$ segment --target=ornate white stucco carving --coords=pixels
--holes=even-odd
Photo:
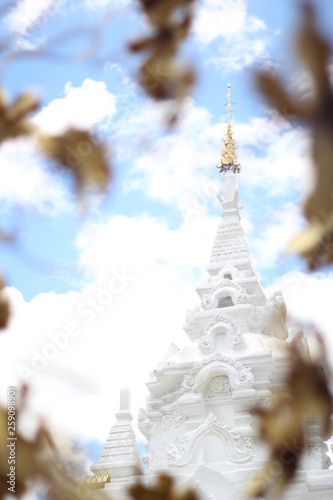
[[[329,457],[326,455],[327,447],[323,442],[322,443],[312,444],[308,445],[307,450],[307,455],[310,459],[315,461],[322,465],[326,468],[326,467],[331,465],[331,461]]]
[[[204,437],[211,434],[219,437],[223,443],[229,459],[232,463],[241,463],[248,462],[252,458],[254,451],[254,442],[252,436],[242,436],[223,422],[218,420],[214,414],[210,413],[205,421],[187,437],[184,439],[176,439],[174,444],[170,443],[167,451],[169,464],[175,466],[180,467],[186,465],[192,461],[197,445],[202,441]]]
[[[162,429],[165,430],[169,429],[171,426],[176,427],[177,427],[187,419],[187,417],[183,411],[179,408],[180,409],[176,409],[173,413],[169,414],[163,416],[162,421]]]
[[[160,420],[151,420],[150,435],[150,436],[154,436],[158,434],[162,429],[162,421]]]
[[[213,378],[210,382],[207,389],[206,394],[207,399],[225,398],[229,398],[232,394],[232,388],[231,388],[228,376],[224,375],[218,376]]]
[[[245,259],[249,257],[248,251],[247,250],[244,250],[240,251],[231,251],[219,252],[215,254],[212,254],[211,259],[211,263],[217,263],[220,261],[235,259]]]
[[[271,310],[271,311],[279,314],[280,317],[280,314],[285,321],[286,319],[286,307],[285,302],[283,298],[282,293],[279,289],[269,296],[268,300],[267,305]]]
[[[186,321],[189,322],[190,322],[194,315],[200,311],[200,308],[198,304],[196,304],[193,308],[188,311],[186,315]]]
[[[136,442],[135,436],[132,428],[129,426],[121,426],[125,429],[119,432],[115,432],[111,429],[108,439],[105,444],[99,460],[98,465],[103,465],[107,466],[114,463],[120,463],[128,461],[140,461],[139,451]]]
[[[232,387],[236,389],[243,388],[250,388],[253,384],[254,378],[250,368],[245,366],[238,361],[221,353],[216,353],[211,356],[206,358],[201,362],[195,364],[190,373],[191,374],[185,376],[180,388],[181,392],[198,392],[199,386],[203,386],[209,377],[210,380],[214,375],[223,374],[229,375],[228,376]]]
[[[219,223],[218,228],[217,238],[224,237],[230,238],[231,237],[244,234],[243,233],[242,228],[240,224],[239,219],[235,218],[236,219],[227,221],[223,220]]]
[[[208,281],[203,284],[207,287],[217,286],[222,280],[227,279],[238,282],[240,280],[246,278],[246,271],[241,271],[234,266],[230,264],[225,264],[217,274],[213,276],[209,276],[207,280]],[[230,243],[226,243],[226,248],[230,251]]]
[[[244,338],[241,332],[241,329],[237,326],[236,322],[229,317],[222,314],[218,314],[207,326],[204,335],[199,343],[200,350],[205,353],[209,353],[214,351],[214,342],[216,334],[223,330],[224,330],[233,348],[240,346],[244,344]]]
[[[287,337],[287,331],[285,326],[286,316],[286,307],[281,291],[275,291],[269,298],[265,310],[265,315],[262,322],[262,330],[264,334],[269,335],[274,334],[275,325],[279,324],[284,327],[286,335]]]
[[[260,397],[258,400],[258,406],[263,409],[268,410],[272,408],[272,398],[269,396],[263,396],[265,397]]]
[[[145,455],[145,464],[149,473],[152,473],[158,469],[159,465],[158,454],[152,449],[150,449],[148,454]]]
[[[235,266],[229,265],[230,266],[223,267],[215,278],[215,282],[218,283],[222,281],[228,273],[229,274],[230,274],[232,278],[232,280],[235,280],[243,277],[244,273],[243,272],[238,270]]]
[[[218,285],[213,287],[207,294],[203,296],[202,300],[201,305],[203,309],[210,309],[218,307],[218,298],[230,296],[232,298],[234,305],[240,304],[247,303],[249,299],[247,293],[239,284],[232,281],[228,279],[223,279]]]

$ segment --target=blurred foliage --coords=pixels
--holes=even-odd
[[[51,136],[39,135],[39,147],[43,153],[57,162],[64,169],[74,174],[77,193],[80,199],[83,193],[91,187],[96,187],[101,191],[105,191],[111,183],[111,173],[107,161],[107,148],[97,142],[95,138],[90,132],[72,129],[68,129],[66,132],[58,136]]]
[[[5,294],[5,283],[1,275],[0,276],[0,329],[2,329],[6,327],[7,326],[10,315],[10,305],[8,300]]]
[[[283,388],[272,391],[273,403],[270,409],[255,408],[253,413],[260,418],[259,436],[268,446],[270,450],[270,458],[265,468],[251,482],[248,488],[247,493],[250,498],[275,498],[282,494],[295,475],[307,443],[307,425],[317,424],[319,431],[315,434],[324,439],[328,439],[332,433],[331,415],[333,410],[332,399],[327,383],[323,366],[327,366],[323,351],[319,360],[311,360],[309,352],[294,341],[290,344],[291,369]]]
[[[180,488],[175,487],[174,480],[169,476],[164,474],[159,476],[157,484],[154,486],[146,486],[142,484],[136,484],[129,488],[129,492],[133,500],[198,500],[198,499],[194,492],[189,490],[187,491],[180,491]]]
[[[51,486],[53,485],[52,492],[57,499],[78,500],[83,498],[98,499],[97,493],[93,498],[89,490],[65,471],[60,454],[51,435],[43,423],[41,422],[33,436],[28,438],[22,435],[17,426],[24,412],[29,412],[27,399],[28,393],[28,387],[23,385],[17,399],[15,421],[10,424],[15,427],[14,436],[6,440],[8,433],[8,417],[7,408],[0,407],[0,434],[1,438],[0,463],[0,500],[10,497],[19,498],[27,492],[33,483],[38,483],[42,480]],[[15,443],[15,493],[8,490],[9,484],[8,443]]]
[[[152,32],[150,36],[141,38],[134,42],[130,43],[129,48],[130,52],[143,52],[149,54],[142,64],[139,71],[139,83],[148,96],[158,100],[174,100],[178,105],[175,112],[169,117],[168,122],[170,126],[174,125],[178,119],[179,104],[190,92],[195,82],[196,78],[194,69],[183,62],[176,59],[182,42],[188,37],[193,17],[192,7],[196,0],[137,0],[151,27]]]
[[[293,238],[288,247],[289,251],[298,253],[306,259],[310,271],[333,262],[333,170],[332,166],[333,148],[333,91],[329,73],[331,54],[329,42],[324,38],[316,24],[315,10],[310,2],[301,3],[302,21],[295,38],[295,46],[300,62],[304,65],[312,79],[313,85],[312,95],[306,99],[292,96],[278,77],[265,71],[257,73],[257,84],[262,93],[281,115],[308,126],[312,136],[312,155],[315,178],[313,189],[304,202],[303,212],[308,224],[307,228]],[[278,496],[282,494],[295,475],[306,445],[306,422],[316,422],[321,430],[319,434],[323,439],[331,436],[332,397],[327,384],[322,366],[325,362],[324,355],[322,360],[315,362],[304,358],[293,344],[291,351],[293,358],[293,365],[284,390],[274,394],[274,403],[272,409],[268,411],[257,409],[255,413],[261,418],[260,436],[269,445],[271,457],[267,466],[251,483],[248,490],[249,496],[258,498],[263,495],[267,498]],[[280,409],[285,407],[289,409],[285,416]]]
[[[18,96],[13,104],[9,105],[4,90],[0,90],[0,139],[1,143],[8,139],[29,135],[34,131],[34,127],[31,122],[30,123],[26,116],[39,108],[39,101],[31,92],[25,92]]]
[[[257,77],[257,83],[262,93],[273,106],[284,116],[305,124],[309,127],[313,140],[312,153],[315,178],[314,188],[304,202],[303,211],[308,223],[307,228],[293,238],[289,245],[289,250],[301,254],[307,261],[309,269],[313,270],[320,266],[333,262],[333,172],[332,164],[333,150],[333,91],[329,73],[329,64],[332,56],[329,43],[323,36],[317,26],[314,7],[305,1],[302,5],[302,22],[295,39],[295,44],[300,60],[308,70],[313,82],[313,95],[307,99],[297,99],[286,90],[284,84],[276,77],[267,72],[258,72]]]

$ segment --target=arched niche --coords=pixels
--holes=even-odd
[[[207,385],[214,376],[223,375],[228,375],[232,389],[238,389],[251,388],[254,382],[254,378],[251,369],[245,366],[241,363],[230,357],[226,356],[219,352],[208,357],[194,366],[189,374],[184,376],[184,379],[180,387],[181,392],[204,393]]]
[[[248,436],[244,437],[239,435],[236,431],[228,426],[223,422],[218,420],[214,414],[210,413],[204,423],[197,429],[184,441],[176,446],[174,445],[169,445],[169,463],[177,467],[181,467],[200,460],[205,456],[209,454],[209,461],[229,461],[233,463],[244,463],[250,461],[253,455],[253,442],[252,438]],[[213,450],[209,453],[208,446],[213,446]],[[219,448],[222,448],[219,454]]]
[[[236,267],[232,266],[228,266],[226,267],[221,269],[218,274],[217,276],[217,280],[220,281],[224,279],[234,280],[241,277],[241,273],[240,272]]]
[[[233,299],[232,296],[223,294],[218,297],[218,302],[217,307],[220,308],[230,307],[234,305]]]
[[[220,376],[227,376],[232,390],[235,390],[246,387],[251,387],[253,383],[253,376],[251,370],[240,363],[237,362],[233,363],[228,362],[228,360],[220,360],[212,359],[211,361],[203,365],[194,378],[194,384],[199,392],[205,393],[208,386],[211,382],[213,378]]]
[[[227,338],[230,345],[234,348],[244,345],[244,338],[240,330],[235,321],[223,314],[219,314],[206,326],[205,332],[202,338],[199,343],[199,347],[202,352],[206,353],[213,352],[216,344],[216,337],[219,335],[223,335]]]
[[[223,462],[228,460],[228,455],[226,449],[226,442],[218,434],[214,433],[210,433],[203,436],[202,438],[197,444],[195,452],[196,458],[196,463],[206,463]]]
[[[239,284],[234,282],[227,279],[223,279],[216,287],[212,288],[208,294],[204,295],[203,299],[201,304],[203,309],[215,309],[219,308],[219,304],[222,305],[222,300],[227,304],[222,307],[230,306],[249,302],[248,301],[248,296],[246,291],[241,288]],[[225,300],[228,296],[231,300]]]

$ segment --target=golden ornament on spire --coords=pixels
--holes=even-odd
[[[217,167],[219,169],[219,173],[225,173],[230,170],[235,173],[239,173],[242,169],[237,156],[235,143],[232,136],[231,117],[231,104],[230,87],[230,83],[228,86],[228,93],[226,97],[228,98],[228,121],[227,132],[223,148],[221,155],[221,160]]]

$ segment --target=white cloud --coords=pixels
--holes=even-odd
[[[227,40],[231,37],[236,36],[245,31],[248,33],[255,33],[266,29],[265,23],[262,20],[247,13],[247,6],[245,0],[203,0],[198,12],[195,22],[194,31],[201,43],[207,44],[218,38],[223,38]]]
[[[67,198],[65,189],[60,180],[56,175],[46,168],[42,160],[36,153],[33,146],[29,140],[22,139],[5,142],[2,146],[0,152],[0,174],[1,178],[0,189],[0,199],[6,203],[6,206],[16,206],[19,208],[36,210],[41,213],[51,215],[57,212],[70,209],[71,205],[66,199]]]
[[[24,36],[33,30],[35,30],[49,21],[54,14],[60,7],[63,3],[62,0],[22,0],[17,2],[17,6],[11,11],[7,18],[7,24],[12,31]]]
[[[77,240],[77,245],[81,252],[81,266],[95,276],[99,276],[99,282],[102,282],[105,271],[108,267],[131,265],[141,267],[140,274],[144,273],[145,266],[150,266],[157,260],[162,270],[167,266],[172,266],[174,271],[181,274],[178,278],[179,287],[181,288],[182,271],[187,270],[183,276],[191,270],[207,260],[216,231],[219,217],[207,217],[203,214],[184,223],[178,229],[170,230],[163,219],[154,218],[144,213],[134,218],[129,218],[125,216],[115,216],[107,223],[101,226],[95,225],[87,226],[86,230],[81,232]],[[197,240],[205,241],[206,245],[194,245]],[[110,255],[112,255],[112,261],[110,264]]]
[[[65,331],[73,321],[81,329],[76,337],[70,338],[64,349],[59,348],[53,360],[49,360],[39,374],[31,378],[32,406],[36,415],[42,413],[50,420],[52,427],[104,440],[117,410],[119,389],[126,384],[131,388],[133,395],[133,412],[135,416],[139,406],[144,405],[145,385],[149,370],[153,370],[172,341],[182,345],[186,338],[182,330],[186,312],[198,299],[193,288],[208,261],[217,226],[217,219],[199,216],[176,230],[169,229],[161,220],[143,215],[135,218],[116,216],[106,224],[87,227],[80,236],[77,243],[81,251],[82,272],[93,273],[95,279],[85,290],[63,294],[46,293],[38,295],[28,304],[16,289],[8,289],[14,306],[14,316],[9,332],[0,336],[0,376],[9,383],[18,383],[18,364],[30,368],[33,358],[46,352],[52,356],[52,335]],[[108,305],[101,303],[109,297],[105,289],[114,285],[112,300]],[[101,311],[95,312],[88,301],[96,299]],[[117,275],[115,271],[127,279],[127,286],[120,280],[112,281]],[[98,425],[96,421],[96,408],[98,408]]]
[[[296,204],[291,202],[287,202],[280,208],[275,207],[270,214],[269,220],[258,231],[257,227],[252,247],[254,266],[261,270],[274,267],[285,255],[285,250],[288,243],[302,225],[302,217],[300,211],[300,207]]]
[[[41,110],[35,118],[35,123],[41,127],[44,132],[54,134],[62,133],[67,127],[76,127],[82,129],[88,129],[103,122],[111,119],[115,112],[115,98],[113,94],[108,91],[105,82],[101,81],[96,81],[86,78],[80,87],[72,87],[71,83],[66,84],[64,93],[64,97],[56,99],[51,102]]]
[[[288,122],[279,120],[279,122],[274,115],[267,118],[252,118],[250,122],[237,124],[234,135],[239,145],[238,152],[240,160],[243,166],[242,174],[243,182],[247,185],[264,186],[272,195],[286,193],[296,187],[305,191],[309,190],[312,184],[311,151],[311,142],[308,134],[304,129],[292,127]]]
[[[205,197],[216,198],[217,186],[220,182],[218,176],[214,178],[211,174],[217,173],[215,166],[218,160],[221,143],[222,126],[213,125],[211,114],[206,108],[194,105],[193,101],[189,98],[184,116],[175,133],[165,134],[162,119],[165,109],[164,105],[149,102],[143,106],[137,106],[133,101],[133,106],[115,123],[114,142],[119,161],[126,162],[132,167],[127,178],[123,177],[123,188],[128,191],[138,189],[144,190],[150,197],[169,203],[181,210],[184,203],[196,201],[201,203]],[[212,181],[214,185],[210,193]]]
[[[210,123],[211,119],[209,112],[204,108],[192,106],[183,125],[178,129],[176,134],[165,135],[154,140],[154,145],[133,161],[134,183],[143,176],[144,181],[142,185],[147,189],[150,196],[168,202],[177,201],[184,193],[200,191],[203,181],[208,182],[210,174],[213,170],[218,158],[217,150],[214,146],[214,134],[206,134],[212,128]],[[144,122],[148,119],[147,123],[152,123],[152,120],[148,118],[146,110],[142,115],[137,117],[145,128]]]
[[[300,329],[304,328],[310,334],[313,327],[323,335],[326,347],[327,357],[332,370],[333,370],[333,347],[332,324],[331,298],[333,295],[333,273],[319,273],[306,274],[295,272],[291,272],[277,279],[275,284],[270,287],[270,291],[277,288],[281,290],[287,305],[289,317],[298,323]]]
[[[129,177],[124,180],[124,189],[141,189],[152,198],[164,201],[182,210],[183,205],[191,200],[200,204],[205,200],[214,199],[218,186],[223,184],[217,173],[216,164],[218,163],[226,130],[226,123],[213,123],[212,115],[206,108],[193,105],[193,101],[189,100],[182,122],[174,134],[159,134],[156,120],[156,105],[152,104],[142,109],[134,108],[126,115],[125,120],[116,122],[115,142],[119,159],[132,165]],[[310,143],[308,135],[303,129],[293,127],[285,120],[278,120],[273,113],[264,118],[253,118],[248,122],[235,124],[233,134],[238,146],[238,155],[243,168],[240,178],[240,183],[250,189],[265,188],[267,195],[287,195],[296,190],[309,190],[312,181]],[[140,138],[144,141],[144,148],[140,147]]]
[[[132,166],[127,177],[123,177],[123,190],[141,190],[151,198],[164,202],[179,210],[186,220],[207,212],[209,207],[213,208],[218,190],[222,188],[222,179],[218,176],[215,166],[219,159],[226,128],[225,124],[213,122],[212,116],[206,108],[197,106],[189,98],[182,122],[175,133],[161,134],[158,129],[156,115],[161,112],[161,108],[152,103],[143,108],[134,107],[128,111],[124,121],[120,120],[116,122],[115,144],[118,149],[118,158]],[[256,219],[256,224],[261,224],[262,230],[251,231],[251,246],[255,250],[254,261],[267,269],[274,267],[282,256],[289,240],[300,228],[303,223],[300,206],[295,199],[306,195],[313,185],[311,161],[311,143],[308,132],[299,127],[294,127],[287,121],[278,117],[276,113],[269,111],[266,117],[255,117],[245,123],[239,122],[233,128],[233,134],[238,146],[238,153],[243,169],[239,179],[241,191],[246,189],[253,196],[258,188],[264,193],[267,204]],[[251,212],[245,212],[247,227],[254,227],[254,222],[251,218]],[[141,136],[143,140],[144,148],[139,145]],[[283,204],[276,199],[282,197]]]
[[[109,7],[113,9],[121,7],[127,6],[133,3],[133,0],[85,0],[85,6],[89,8],[94,10],[106,7]]]
[[[1,177],[0,192],[0,199],[4,200],[9,206],[17,205],[26,209],[33,209],[45,214],[51,214],[62,211],[72,209],[73,205],[67,200],[71,198],[63,185],[61,176],[57,174],[56,169],[50,169],[45,159],[40,156],[29,139],[19,139],[4,142],[0,151],[0,173]],[[44,133],[55,134],[63,132],[66,128],[71,126],[86,129],[104,125],[111,119],[115,112],[115,97],[108,91],[104,82],[85,79],[81,87],[72,87],[69,82],[65,88],[65,97],[53,100],[38,113],[33,118],[34,123],[38,125]]]
[[[218,190],[222,188],[222,179],[218,177],[215,166],[219,159],[222,144],[221,136],[225,134],[226,124],[213,124],[212,117],[206,108],[195,106],[190,99],[183,121],[175,134],[159,135],[156,131],[155,107],[131,110],[130,116],[126,116],[127,127],[117,123],[118,133],[116,143],[121,152],[118,157],[133,165],[128,177],[124,179],[124,188],[128,190],[142,190],[153,199],[161,200],[179,210],[186,219],[205,213],[209,206],[213,208]],[[243,169],[239,179],[241,189],[255,193],[258,188],[265,193],[267,206],[260,213],[259,221],[265,229],[252,231],[251,240],[255,261],[266,268],[274,267],[284,252],[288,241],[300,228],[303,223],[300,208],[295,199],[295,193],[300,196],[308,191],[312,185],[310,142],[308,134],[302,128],[293,128],[290,123],[271,112],[265,117],[256,117],[245,123],[237,123],[234,127],[234,137],[238,144],[238,153]],[[138,153],[131,138],[140,137],[139,130],[147,140],[148,146]],[[250,213],[245,214],[248,228],[255,225],[249,217]],[[277,205],[277,197],[284,202]]]
[[[247,11],[247,4],[246,0],[203,0],[201,5],[195,18],[194,33],[201,45],[205,46],[219,39],[221,43],[216,55],[209,57],[208,61],[212,63],[223,71],[231,69],[238,70],[245,66],[252,64],[256,60],[267,57],[267,36],[263,34],[266,28],[264,21],[255,16],[251,16]]]

